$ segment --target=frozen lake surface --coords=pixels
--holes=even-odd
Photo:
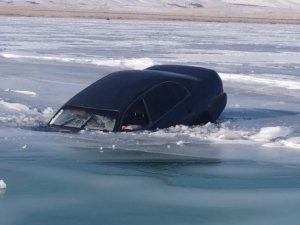
[[[300,25],[223,24],[172,22],[119,21],[21,18],[0,17],[0,181],[0,224],[11,225],[28,224],[32,225],[97,224],[150,224],[179,225],[196,224],[273,224],[298,224],[300,199]],[[58,108],[75,94],[93,82],[111,72],[123,69],[142,69],[152,65],[165,63],[195,65],[214,69],[221,75],[229,100],[226,109],[216,124],[192,127],[179,126],[153,132],[121,133],[82,132],[78,134],[48,132],[44,129],[49,119]]]

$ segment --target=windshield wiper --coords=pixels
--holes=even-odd
[[[68,120],[59,126],[67,126],[65,125],[75,120],[77,118],[75,117],[72,118]]]
[[[86,122],[84,122],[82,126],[79,128],[82,129],[86,126],[88,122],[92,120],[95,116],[94,114],[90,115],[89,113],[90,118],[87,119]]]

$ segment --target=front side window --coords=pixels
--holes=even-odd
[[[127,111],[124,115],[124,116],[121,128],[122,130],[127,131],[138,130],[144,128],[148,125],[150,120],[149,119],[145,105],[143,100],[141,98],[140,100],[133,104]]]
[[[111,111],[97,111],[80,108],[74,107],[67,107],[60,110],[55,117],[51,120],[49,124],[51,125],[69,128],[81,129],[98,130],[109,131],[113,131],[116,121],[117,116],[117,112]]]

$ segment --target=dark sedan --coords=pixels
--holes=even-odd
[[[188,125],[197,125],[215,121],[225,108],[227,101],[227,97],[223,90],[222,82],[218,74],[213,70],[198,67],[175,65],[158,65],[142,70],[127,70],[112,73],[100,79],[83,90],[72,98],[62,106],[49,122],[49,126],[56,128],[75,131],[83,129],[109,131],[120,131],[151,130],[159,128],[165,128],[179,124]]]

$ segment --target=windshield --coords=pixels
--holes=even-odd
[[[117,116],[117,112],[111,111],[97,111],[80,108],[69,107],[60,110],[53,119],[48,123],[51,125],[65,127],[70,128],[83,129],[96,130],[113,131],[116,121]]]

